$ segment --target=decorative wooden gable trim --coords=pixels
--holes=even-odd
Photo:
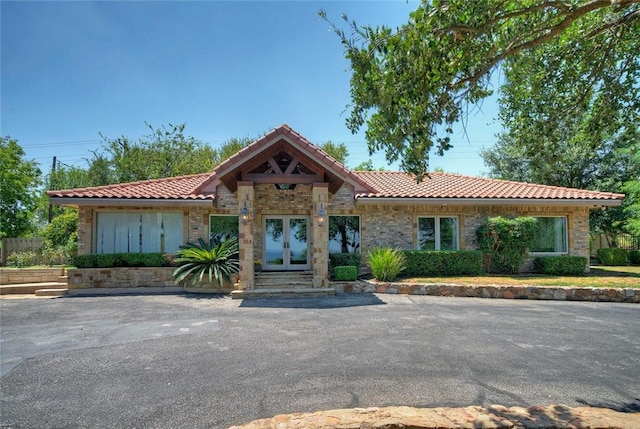
[[[214,181],[218,181],[232,192],[237,191],[237,181],[251,181],[255,183],[267,183],[289,185],[315,183],[327,183],[330,193],[336,193],[346,181],[353,185],[356,192],[375,192],[372,187],[292,129],[286,125],[282,125],[243,149],[230,158],[219,165],[207,181],[200,188],[209,188]]]

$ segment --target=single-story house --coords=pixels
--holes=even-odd
[[[175,252],[182,244],[215,234],[236,233],[239,238],[240,255],[239,289],[253,289],[255,277],[254,264],[259,263],[263,271],[303,271],[312,274],[313,288],[327,288],[329,277],[328,264],[329,252],[357,252],[362,255],[378,245],[407,249],[454,250],[477,248],[476,229],[490,216],[532,216],[538,218],[539,232],[529,256],[566,254],[589,257],[589,209],[621,205],[623,194],[557,187],[435,172],[418,183],[413,175],[401,172],[373,171],[351,171],[288,126],[281,125],[218,165],[213,172],[114,185],[47,192],[53,204],[77,207],[79,211],[78,250],[79,254],[127,252]]]

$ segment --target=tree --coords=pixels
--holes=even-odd
[[[588,17],[568,30],[567,39],[538,46],[505,61],[503,68],[505,82],[501,88],[500,117],[506,131],[500,135],[496,147],[481,152],[486,165],[490,166],[490,176],[506,179],[540,183],[549,185],[622,192],[623,183],[640,177],[640,159],[631,155],[640,151],[640,92],[635,80],[627,80],[639,75],[638,51],[640,42],[612,45],[610,39],[602,40],[597,37],[579,39],[579,35],[591,28],[594,17]],[[625,224],[624,210],[619,207],[603,211],[591,211],[591,227],[612,234]],[[572,49],[574,54],[570,63],[562,54]],[[581,79],[586,80],[585,85],[576,85]]]
[[[348,147],[343,143],[335,143],[330,140],[320,145],[321,149],[334,159],[344,165],[345,165],[349,155]]]
[[[468,113],[493,91],[491,78],[493,71],[509,62],[514,67],[520,67],[520,58],[540,47],[550,47],[546,74],[538,76],[541,83],[561,81],[583,89],[585,93],[596,92],[603,111],[612,111],[620,103],[633,99],[638,89],[636,84],[640,78],[637,53],[640,49],[640,0],[573,0],[565,2],[552,0],[537,0],[529,2],[494,0],[468,2],[461,0],[443,1],[425,1],[410,15],[409,22],[394,31],[387,27],[360,26],[344,17],[352,32],[348,37],[342,29],[329,22],[341,40],[352,68],[351,89],[351,111],[346,124],[355,134],[366,122],[365,136],[371,153],[383,149],[389,162],[401,161],[401,168],[422,178],[428,172],[429,154],[432,149],[440,156],[451,147],[450,138],[455,123],[464,119]],[[565,112],[582,103],[583,97],[564,101]],[[570,66],[576,62],[580,65],[574,71]],[[523,74],[526,83],[532,76]],[[326,14],[320,10],[320,15],[327,20]]]
[[[25,153],[18,141],[8,137],[0,137],[0,177],[0,237],[19,237],[26,236],[34,232],[33,213],[37,204],[37,188],[40,183],[41,172],[34,160],[24,160]]]
[[[137,142],[133,142],[124,136],[114,139],[109,139],[101,135],[104,141],[103,146],[113,172],[115,183],[119,183],[168,177],[211,171],[215,166],[217,155],[214,149],[191,137],[184,135],[185,124],[164,126],[154,129],[151,125],[147,124],[152,133],[140,138]]]

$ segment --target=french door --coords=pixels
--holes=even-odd
[[[264,260],[263,269],[268,270],[306,270],[310,268],[309,255],[309,242],[308,238],[309,230],[309,222],[308,217],[302,216],[265,216],[263,228],[264,245],[263,254]]]

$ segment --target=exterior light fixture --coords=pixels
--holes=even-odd
[[[248,211],[246,200],[245,202],[244,200],[242,209],[240,211],[240,219],[243,225],[245,225],[249,222],[250,218],[249,209]]]
[[[327,220],[327,215],[325,210],[323,207],[322,203],[320,203],[320,207],[317,213],[317,220],[318,224],[320,227],[324,226]]]

